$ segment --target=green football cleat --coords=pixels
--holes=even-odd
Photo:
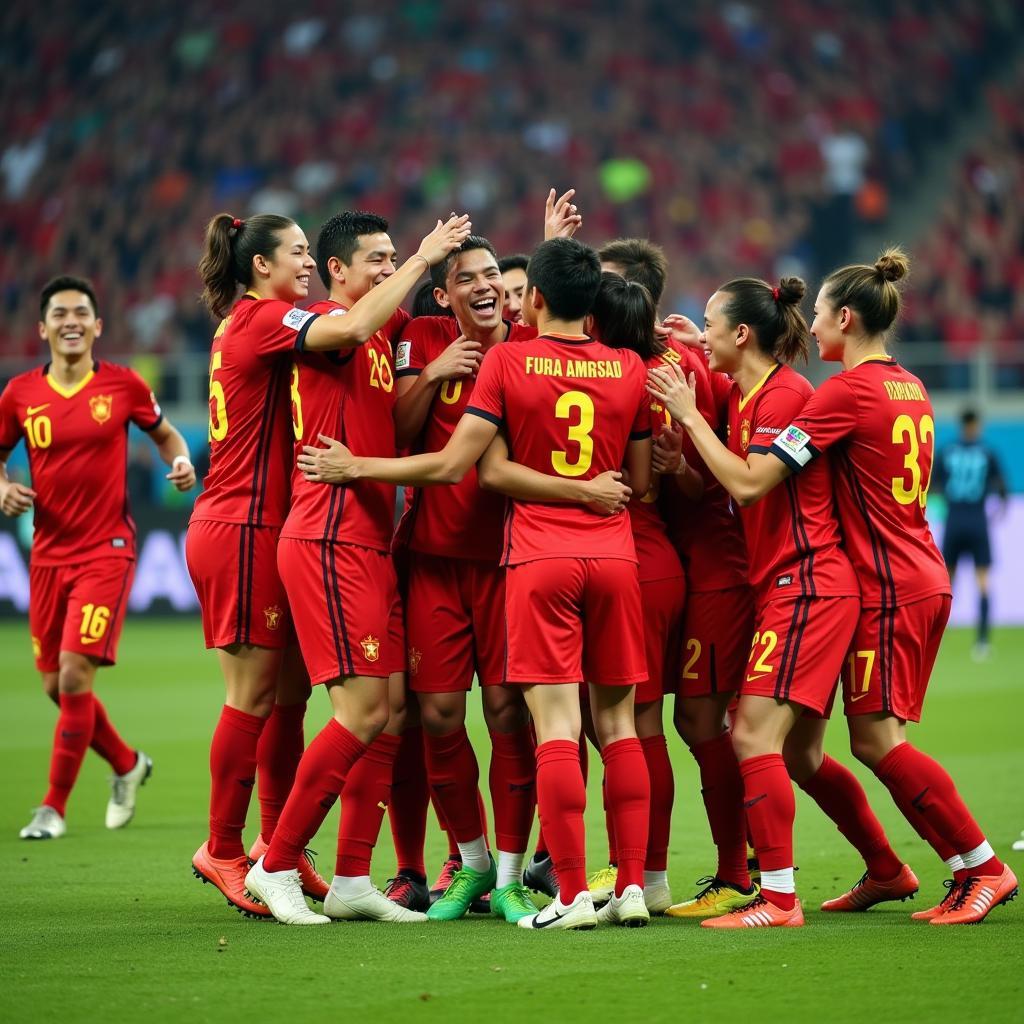
[[[492,856],[489,868],[482,872],[464,866],[456,871],[444,895],[431,905],[427,912],[428,919],[449,921],[459,919],[465,915],[474,901],[492,890],[496,881],[496,866]]]
[[[516,924],[521,918],[537,914],[537,908],[533,902],[526,887],[522,884],[513,882],[508,885],[493,890],[490,899],[491,913],[495,915],[509,923]]]

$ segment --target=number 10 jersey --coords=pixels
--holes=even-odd
[[[548,475],[586,480],[622,467],[629,440],[645,439],[651,435],[650,402],[646,387],[646,368],[636,352],[610,347],[587,337],[545,335],[531,341],[491,348],[482,363],[467,412],[505,427],[512,460]],[[601,516],[580,505],[517,501],[512,501],[506,521],[503,565],[514,565],[545,558],[617,558],[637,561],[628,515]]]

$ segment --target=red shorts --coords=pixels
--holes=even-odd
[[[114,665],[135,568],[134,560],[126,558],[98,558],[86,563],[45,567],[30,566],[30,590],[29,623],[36,668],[41,672],[57,672],[60,651],[68,651],[94,658],[102,665]]]
[[[913,722],[919,722],[927,686],[950,612],[951,598],[947,595],[936,595],[895,609],[866,608],[862,610],[842,671],[845,712],[848,716],[882,712]]]
[[[445,693],[470,690],[475,671],[482,685],[495,685],[504,682],[505,658],[505,568],[485,561],[454,559],[413,552],[410,556],[406,609],[406,625],[410,687],[413,691]]]
[[[236,644],[282,649],[296,642],[287,600],[277,567],[277,547],[280,529],[276,527],[254,527],[238,524],[201,520],[189,523],[185,545],[186,563],[199,600],[206,648],[221,648]]]
[[[661,699],[665,693],[674,691],[678,677],[683,615],[686,597],[685,576],[640,582],[640,587],[648,680],[637,684],[635,698],[637,704],[649,703]]]
[[[678,690],[680,697],[704,697],[720,693],[735,692],[741,688],[754,631],[755,609],[752,590],[748,585],[716,591],[690,593],[683,622],[682,670]]]
[[[385,677],[405,669],[404,632],[396,576],[390,553],[342,543],[282,538],[278,545],[278,565],[292,611],[302,656],[313,685],[348,676]]]
[[[759,609],[741,694],[771,697],[797,704],[818,715],[828,716],[846,654],[860,614],[860,602],[858,597],[798,597],[772,600]]]
[[[550,558],[509,567],[506,574],[507,681],[511,683],[576,683],[585,681],[599,685],[630,685],[647,680],[640,588],[635,563],[621,559]]]

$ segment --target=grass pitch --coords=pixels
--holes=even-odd
[[[855,766],[899,853],[911,863],[923,883],[917,900],[844,917],[821,914],[814,907],[851,885],[861,874],[860,860],[817,809],[798,791],[797,845],[798,883],[809,925],[804,929],[710,934],[693,922],[657,920],[647,929],[533,935],[487,918],[406,927],[356,923],[301,930],[245,920],[190,874],[190,856],[205,836],[208,742],[223,695],[214,656],[202,650],[199,623],[133,620],[125,628],[119,667],[100,674],[99,692],[120,731],[154,758],[154,775],[140,795],[136,821],[119,833],[103,828],[107,767],[90,753],[68,808],[68,836],[50,843],[22,843],[16,836],[44,791],[55,708],[40,694],[24,623],[0,623],[2,734],[0,738],[0,853],[3,869],[0,935],[0,1004],[6,1021],[256,1021],[448,1020],[652,1021],[690,1019],[701,1021],[1020,1021],[1024,1010],[1024,900],[996,910],[980,928],[936,929],[909,921],[909,913],[939,899],[946,870],[909,829],[878,782]],[[996,848],[1024,879],[1024,856],[1008,852],[1024,825],[1020,785],[1024,710],[1024,631],[1000,631],[993,660],[980,667],[969,662],[969,635],[954,630],[947,636],[915,742],[944,760]],[[692,760],[674,735],[669,742],[678,771],[669,878],[676,898],[686,898],[715,863]],[[598,772],[592,772],[588,816],[589,855],[595,868],[605,855]],[[314,842],[324,875],[332,874],[337,809]],[[373,869],[379,885],[394,869],[386,818]],[[830,729],[831,752],[850,765],[842,715]],[[307,737],[326,720],[326,699],[316,692],[307,719]],[[470,720],[486,779],[486,743],[477,701]],[[428,834],[428,865],[437,867],[445,850],[433,823]]]

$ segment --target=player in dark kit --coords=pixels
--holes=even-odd
[[[93,690],[96,668],[114,664],[134,571],[136,531],[129,513],[126,472],[129,424],[145,430],[172,471],[166,477],[182,492],[194,487],[195,475],[184,438],[162,415],[151,390],[133,370],[93,358],[93,347],[103,328],[90,282],[66,276],[49,281],[41,293],[39,334],[50,346],[51,362],[12,379],[0,397],[0,510],[10,517],[33,511],[29,617],[33,648],[45,693],[60,707],[51,759],[49,789],[28,826],[19,832],[22,839],[53,839],[65,834],[65,808],[86,751],[91,747],[113,767],[112,794],[106,813],[106,828],[121,828],[133,818],[137,791],[151,773],[151,759],[123,743]],[[9,454],[21,438],[28,449],[31,487],[9,481],[4,467]]]
[[[366,478],[417,484],[459,482],[504,426],[511,455],[522,463],[480,478],[482,483],[516,497],[506,525],[507,683],[522,686],[537,729],[537,787],[541,818],[560,882],[560,897],[538,914],[522,918],[517,924],[530,928],[593,928],[598,920],[586,883],[583,826],[585,795],[579,757],[579,682],[588,679],[620,851],[619,890],[610,902],[609,921],[640,925],[648,919],[642,888],[648,824],[649,782],[633,719],[633,685],[646,677],[639,585],[629,520],[622,515],[602,516],[572,503],[591,501],[603,478],[615,477],[625,461],[637,494],[646,492],[650,474],[650,415],[643,387],[643,366],[638,356],[590,340],[580,331],[601,282],[597,254],[569,238],[544,242],[530,260],[524,317],[541,331],[537,340],[494,347],[483,361],[470,405],[444,450],[396,460],[359,459],[335,441],[325,450],[309,449],[310,471],[337,481]],[[554,480],[544,501],[532,500],[533,473],[522,481],[514,471],[528,467]]]
[[[979,602],[976,640],[972,654],[975,660],[984,660],[990,655],[989,634],[989,574],[992,558],[985,499],[991,494],[997,494],[1005,506],[1007,498],[1007,486],[995,453],[981,441],[980,419],[975,411],[967,409],[961,414],[961,437],[936,455],[932,484],[945,496],[948,507],[942,552],[950,577],[954,578],[960,560],[965,554],[970,557],[974,566]]]

